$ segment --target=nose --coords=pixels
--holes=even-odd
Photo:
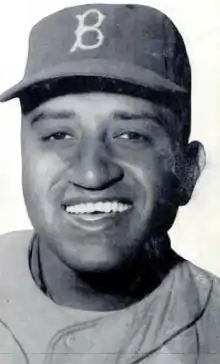
[[[77,159],[72,167],[72,176],[71,183],[76,186],[88,190],[103,190],[112,186],[118,182],[123,179],[123,169],[102,146],[97,144],[95,145],[86,145],[84,143],[79,154]]]

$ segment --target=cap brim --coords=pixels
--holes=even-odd
[[[19,96],[22,91],[34,84],[59,77],[84,76],[93,76],[116,79],[128,82],[137,85],[158,90],[164,90],[183,93],[187,93],[187,90],[173,82],[159,75],[151,70],[137,66],[132,65],[111,60],[97,59],[93,59],[89,60],[87,59],[82,61],[60,64],[49,69],[44,69],[29,76],[26,75],[21,81],[0,95],[0,101],[4,102]]]

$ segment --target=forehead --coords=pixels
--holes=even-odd
[[[147,100],[137,97],[125,95],[120,95],[111,93],[97,92],[87,92],[89,93],[70,94],[63,96],[55,97],[41,104],[36,108],[34,109],[32,113],[49,110],[57,111],[62,110],[69,110],[79,114],[85,114],[92,113],[102,115],[110,114],[115,111],[140,112],[147,112],[151,114],[156,114],[162,112],[163,108]]]

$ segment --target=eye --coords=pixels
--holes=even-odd
[[[73,138],[73,136],[68,133],[64,132],[57,132],[55,133],[54,133],[50,135],[43,138],[44,141],[50,141],[67,140]]]
[[[137,132],[131,131],[127,132],[124,132],[116,136],[117,138],[125,140],[140,141],[146,141],[148,140],[149,142],[149,137],[148,137]]]

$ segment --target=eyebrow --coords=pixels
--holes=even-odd
[[[114,119],[127,120],[139,120],[148,119],[152,120],[156,122],[160,125],[163,126],[163,122],[162,122],[161,118],[152,113],[148,112],[145,111],[140,113],[135,113],[122,111],[118,111],[114,113],[113,117]]]
[[[70,119],[74,117],[75,115],[76,114],[72,111],[43,111],[45,112],[40,112],[38,113],[32,118],[31,123],[32,126],[39,121],[50,119],[56,119],[54,120],[63,119]]]
[[[39,121],[41,121],[51,119],[57,120],[62,119],[69,119],[74,118],[76,114],[72,111],[61,110],[59,111],[44,111],[36,113],[34,116],[31,120],[31,126],[32,126]],[[148,112],[134,113],[127,111],[115,111],[113,114],[113,119],[128,120],[141,120],[145,119],[145,120],[149,119],[153,120],[157,123],[162,126],[164,126],[162,121],[161,118],[156,116],[152,113]]]

